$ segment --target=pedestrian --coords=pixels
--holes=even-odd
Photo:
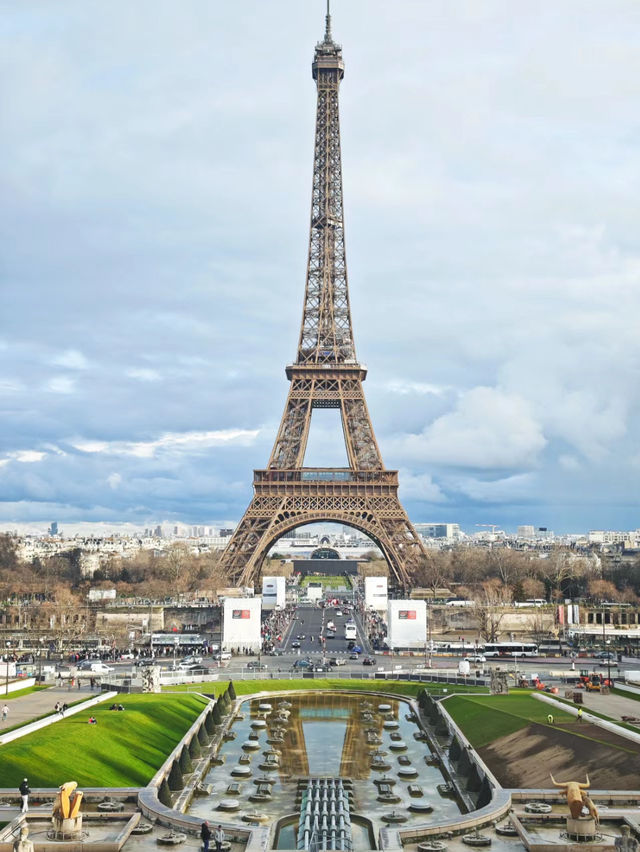
[[[577,717],[578,721],[581,722],[583,717],[583,711],[581,707],[578,708]]]
[[[54,706],[54,711],[57,715],[58,714],[61,712],[61,706],[60,702],[56,702],[56,703]]]
[[[216,846],[216,852],[221,852],[222,846],[225,840],[225,835],[221,825],[219,824],[215,833],[214,838]]]
[[[9,708],[6,702],[2,708],[2,722],[4,723],[7,719],[9,712]]]
[[[67,703],[63,703],[61,707],[61,716],[64,717],[65,713],[68,708],[68,707]]]
[[[202,852],[209,852],[209,846],[211,835],[211,830],[209,826],[208,821],[205,820],[201,826],[201,832],[200,832],[203,845],[202,848]]]
[[[21,811],[23,814],[28,812],[28,798],[31,791],[28,783],[28,779],[24,778],[23,782],[19,785],[19,790],[22,800],[22,807]]]

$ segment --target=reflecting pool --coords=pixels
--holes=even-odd
[[[402,827],[453,817],[461,812],[455,800],[441,795],[436,788],[446,780],[437,766],[428,765],[425,759],[430,753],[428,744],[416,737],[421,734],[409,704],[401,699],[366,694],[312,693],[261,696],[245,701],[218,753],[223,762],[212,768],[204,780],[212,789],[211,795],[193,800],[189,813],[211,820],[256,821],[275,821],[283,817],[291,817],[281,831],[280,848],[292,848],[291,840],[296,834],[302,793],[309,778],[343,778],[350,792],[354,849],[370,849],[370,832],[357,817],[370,819],[375,834],[388,823],[382,819],[392,813],[402,815]]]

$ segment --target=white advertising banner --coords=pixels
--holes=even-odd
[[[266,610],[271,610],[275,608],[284,608],[286,600],[286,578],[282,576],[270,577],[263,577],[262,590],[262,607]]]
[[[387,613],[388,625],[387,645],[391,648],[424,648],[427,634],[427,625],[426,602],[422,600],[389,600]]]
[[[261,646],[261,600],[258,596],[253,598],[228,598],[224,600],[223,619],[223,637],[222,642],[224,651],[238,648],[248,648],[255,651],[259,650]]]
[[[388,582],[386,577],[365,577],[365,604],[367,608],[372,608],[378,611],[386,611],[388,603]]]

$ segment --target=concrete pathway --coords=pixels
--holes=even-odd
[[[71,690],[66,686],[61,687],[55,686],[45,689],[36,691],[20,697],[6,699],[0,691],[0,708],[6,703],[9,709],[8,717],[4,725],[0,720],[0,733],[11,727],[29,722],[48,713],[53,713],[56,702],[71,704],[81,699],[86,699],[99,694],[99,690],[91,690],[87,683],[79,689],[75,687]]]
[[[615,720],[620,721],[622,716],[634,716],[640,719],[640,702],[622,695],[616,694],[604,695],[594,692],[586,692],[586,690],[580,690],[583,694],[583,704],[585,711],[593,710],[600,713],[607,715]]]

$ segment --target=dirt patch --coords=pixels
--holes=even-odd
[[[550,773],[559,781],[575,780],[584,781],[587,773],[595,789],[637,790],[637,780],[640,773],[640,745],[585,722],[565,723],[561,728],[552,728],[534,723],[477,751],[504,788],[552,788]]]

